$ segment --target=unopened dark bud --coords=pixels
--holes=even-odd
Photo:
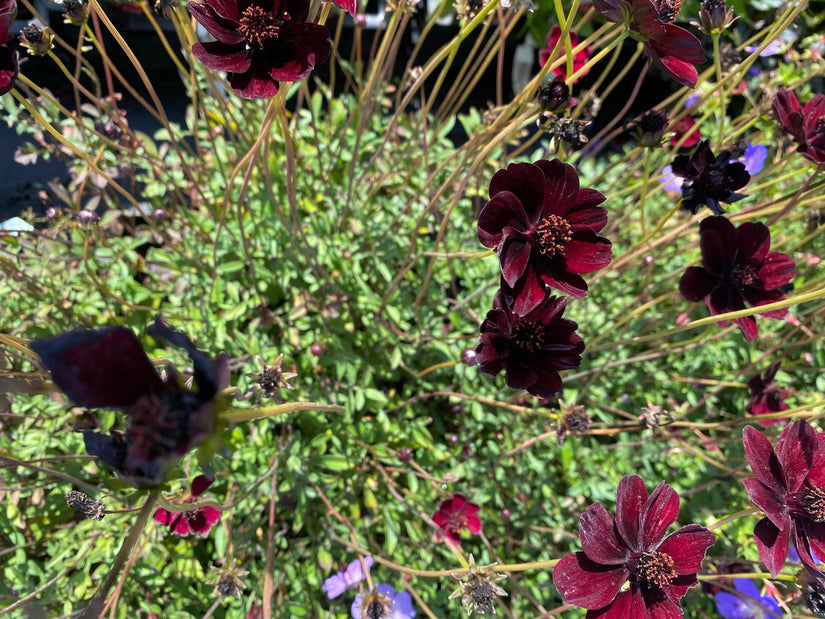
[[[556,113],[564,110],[572,106],[569,86],[565,82],[559,75],[555,79],[542,85],[539,91],[538,97],[539,103],[543,110]]]
[[[88,209],[82,209],[77,215],[77,219],[80,223],[85,225],[97,223],[99,221],[99,217],[96,212]]]
[[[733,21],[733,9],[728,9],[725,0],[701,0],[699,13],[701,29],[708,34],[715,32],[719,32],[727,28]]]
[[[88,4],[83,0],[63,0],[64,16],[64,22],[75,25],[82,25],[87,19],[89,11]]]
[[[475,365],[477,362],[477,354],[475,350],[471,348],[467,348],[462,351],[461,356],[462,363],[469,366]]]

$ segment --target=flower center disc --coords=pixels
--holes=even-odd
[[[644,584],[651,588],[662,588],[668,585],[675,579],[677,575],[673,567],[674,563],[673,558],[664,553],[654,551],[643,553],[639,558],[636,567],[637,574],[640,584]]]
[[[283,20],[277,15],[272,12],[265,11],[262,7],[253,5],[244,10],[241,16],[239,30],[246,39],[250,48],[259,49],[263,49],[272,40],[278,38],[280,28],[283,24]]]
[[[544,329],[542,325],[538,323],[530,321],[519,321],[513,327],[511,338],[514,345],[527,352],[535,352],[540,349],[544,342]]]
[[[538,243],[541,253],[547,255],[552,256],[563,253],[566,243],[570,241],[572,237],[571,228],[570,224],[564,218],[551,214],[540,222],[536,229]]]
[[[804,504],[804,509],[808,516],[817,523],[825,522],[825,489],[821,488],[813,488],[805,495]]]
[[[753,266],[749,265],[736,265],[732,270],[730,276],[731,283],[740,290],[747,286],[754,284],[759,279]]]

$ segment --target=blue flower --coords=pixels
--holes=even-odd
[[[387,584],[376,584],[374,589],[366,593],[359,593],[351,607],[351,618],[356,619],[376,618],[387,619],[410,619],[416,615],[412,602],[410,594],[405,591],[396,593],[393,587]]]
[[[768,155],[768,150],[766,146],[748,142],[747,144],[745,153],[741,159],[739,159],[745,166],[747,171],[750,175],[754,175],[761,171],[763,168]]]
[[[734,585],[739,595],[722,591],[714,595],[719,614],[726,619],[778,619],[782,618],[782,612],[776,600],[768,595],[762,596],[754,583],[750,579],[738,578],[734,580]]]
[[[340,572],[325,580],[322,590],[325,592],[329,599],[334,599],[343,593],[348,589],[357,585],[365,579],[365,575],[362,570],[361,559],[356,559],[347,566],[346,570]],[[374,561],[373,557],[368,556],[362,559],[368,573]]]

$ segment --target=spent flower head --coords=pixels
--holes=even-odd
[[[508,576],[503,573],[497,572],[493,569],[496,563],[480,567],[476,565],[472,552],[468,561],[468,572],[462,573],[453,573],[452,577],[458,581],[460,587],[450,595],[449,600],[460,596],[462,605],[469,616],[474,611],[481,615],[496,614],[495,605],[495,598],[507,596],[507,592],[496,583]]]

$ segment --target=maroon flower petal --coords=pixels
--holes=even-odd
[[[524,276],[529,264],[532,253],[532,249],[530,244],[525,238],[505,232],[499,251],[502,277],[508,286],[512,287]]]
[[[678,575],[693,575],[698,572],[707,551],[716,541],[716,536],[703,526],[696,524],[691,524],[681,528],[667,537],[657,549],[662,552],[669,555],[674,561],[674,569]]]
[[[574,604],[586,609],[599,609],[605,607],[616,598],[629,575],[627,568],[623,565],[617,567],[601,565],[592,561],[582,552],[566,554],[556,565],[553,574],[554,584],[561,594],[565,603]]]
[[[825,556],[825,526],[821,523],[814,523],[806,519],[803,522],[803,530],[805,541],[812,551],[819,557]],[[810,562],[802,561],[809,565],[817,567],[811,556]],[[797,543],[796,546],[804,549],[806,545],[805,543]],[[799,556],[802,557],[802,552]]]
[[[814,455],[814,457],[807,480],[815,487],[825,487],[825,441],[821,441]],[[825,552],[821,556],[825,557]]]
[[[640,516],[648,497],[647,490],[643,480],[639,477],[634,475],[626,475],[619,483],[617,488],[616,529],[627,547],[634,552],[639,552],[645,550],[641,545]]]
[[[268,69],[262,65],[250,65],[250,69],[242,73],[232,73],[230,77],[230,86],[235,93],[245,98],[268,99],[274,96],[279,91],[279,83],[273,80],[269,75]]]
[[[755,539],[760,558],[774,579],[784,565],[787,557],[789,543],[789,534],[788,530],[781,530],[767,518],[764,518],[757,523],[754,529]]]
[[[561,216],[565,216],[568,211],[574,205],[579,192],[579,178],[573,166],[556,159],[551,161],[541,160],[533,164],[541,169],[546,177],[544,188],[541,212],[543,217],[553,214]]]
[[[15,80],[18,74],[18,51],[0,46],[0,96],[6,94],[13,88]]]
[[[770,245],[770,232],[767,226],[758,222],[744,222],[736,230],[736,244],[739,251],[736,259],[741,262],[761,262],[767,256]]]
[[[204,475],[197,475],[193,480],[191,486],[191,494],[193,497],[197,497],[204,493],[212,484],[215,479],[211,479]]]
[[[582,550],[593,562],[605,565],[616,565],[626,563],[629,552],[616,537],[614,529],[614,519],[600,503],[596,503],[589,506],[581,516],[579,522],[579,528]]]
[[[604,197],[600,192],[586,188],[579,191],[576,206],[568,211],[565,217],[572,226],[585,225],[592,229],[595,232],[599,232],[607,223],[607,209],[590,205],[592,204],[598,204],[604,201]],[[582,194],[586,194],[585,200],[582,199]],[[595,194],[592,198],[588,197],[591,194]],[[598,202],[595,196],[599,196]]]
[[[642,548],[651,548],[656,546],[662,539],[669,526],[675,522],[679,512],[679,495],[667,484],[661,482],[646,501],[640,516],[641,537],[640,544]]]
[[[804,482],[811,468],[818,445],[817,433],[810,424],[800,419],[783,429],[776,445],[776,455],[783,472],[787,491],[791,493],[797,492]]]
[[[670,54],[666,46],[664,46],[654,41],[650,41],[645,47],[646,54],[653,64],[657,66],[668,74],[679,83],[683,85],[691,88],[695,87],[698,77],[698,72],[694,65],[690,62],[681,59],[676,56]]]
[[[242,47],[236,46],[228,46],[219,41],[203,43],[196,43],[192,48],[193,55],[203,65],[215,70],[219,70],[228,71],[234,73],[244,73],[251,67],[251,58],[249,52]]]
[[[112,327],[99,330],[75,331],[51,338],[31,342],[30,346],[50,372],[55,383],[77,405],[93,408],[102,407],[127,408],[146,393],[158,393],[166,388],[133,332],[125,327]]]
[[[743,433],[743,442],[747,459],[756,478],[768,488],[780,491],[785,491],[785,481],[772,445],[768,439],[755,428],[751,426],[745,426]]]
[[[700,224],[700,243],[703,266],[710,273],[717,276],[722,276],[726,274],[735,260],[737,251],[736,238],[736,231],[733,225],[727,218],[719,216],[705,218]]]
[[[197,21],[213,36],[220,42],[231,45],[243,44],[245,39],[238,29],[239,24],[236,18],[237,14],[237,4],[231,1],[211,0],[207,2],[188,2],[188,8]]]
[[[492,248],[498,247],[503,239],[505,227],[515,231],[526,232],[530,224],[528,216],[520,199],[512,192],[508,190],[501,190],[496,193],[480,212],[477,226],[479,239],[484,246]],[[497,176],[505,171],[499,171],[494,178],[494,183]]]
[[[786,131],[794,136],[795,141],[805,142],[803,123],[802,106],[794,93],[787,90],[780,90],[777,93],[772,104],[772,109],[780,124]]]
[[[506,168],[495,173],[491,180],[489,188],[489,195],[491,199],[500,192],[505,191],[512,193],[524,204],[524,211],[534,213],[542,203],[545,179],[542,169],[528,163],[512,163]]]
[[[565,245],[564,256],[567,269],[573,274],[586,274],[602,269],[612,261],[612,243],[604,237],[597,237],[595,233],[591,231],[588,235],[578,233],[579,238],[574,238]],[[587,239],[586,236],[592,236],[592,239]]]
[[[209,506],[205,506],[196,510],[187,518],[189,527],[192,532],[199,535],[204,535],[209,532],[212,526],[220,520],[220,511],[215,508]]]
[[[523,277],[511,288],[514,296],[513,311],[518,315],[525,315],[529,313],[541,304],[549,295],[543,284],[549,284],[548,278],[542,273],[541,278],[535,271],[534,263],[530,262],[526,268]],[[561,289],[561,284],[553,287]],[[558,280],[552,279],[553,284]]]
[[[746,478],[741,481],[745,487],[752,502],[763,511],[770,520],[780,529],[784,529],[790,527],[790,518],[787,507],[783,498],[783,494],[778,493],[765,485],[755,478]]]
[[[587,284],[580,275],[558,268],[554,268],[545,264],[540,264],[540,270],[539,275],[541,282],[564,293],[577,298],[582,298],[586,296],[588,288]]]
[[[688,267],[679,282],[679,289],[681,293],[687,300],[695,302],[700,301],[710,294],[713,289],[717,284],[718,280],[707,272],[705,269],[698,267]]]
[[[354,17],[356,9],[356,4],[355,0],[333,0],[334,4]]]
[[[769,252],[757,272],[760,282],[762,288],[768,290],[779,288],[787,284],[796,274],[794,261],[791,257],[785,254],[774,252]]]
[[[740,329],[745,337],[746,341],[751,342],[755,340],[758,336],[758,326],[755,317],[751,316],[738,318],[733,321]],[[732,307],[729,311],[735,311]]]

